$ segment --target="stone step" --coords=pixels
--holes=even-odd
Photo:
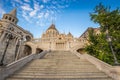
[[[110,78],[12,78],[10,79],[6,79],[9,80],[113,80]]]
[[[48,75],[43,74],[45,75],[14,75],[10,78],[34,78],[32,79],[36,78],[99,78],[97,79],[106,78],[110,78],[108,76],[104,75],[81,75],[83,76],[77,75],[51,75],[53,74],[50,75],[46,74]],[[88,79],[88,80],[89,80],[90,79]]]
[[[98,76],[106,76],[104,73],[100,72],[70,72],[72,73],[68,72],[60,72],[54,71],[56,72],[41,72],[27,73],[16,73],[15,76],[18,75],[22,75],[20,76],[26,75],[37,76],[35,75],[40,76],[44,75],[43,76],[45,75],[48,76],[52,75],[51,76],[55,75],[53,76],[59,76],[57,75],[63,76],[61,75],[66,76],[68,75],[69,77],[69,75],[74,76],[78,76],[76,75],[81,76],[86,76],[84,75],[89,76],[93,76],[91,75]]]
[[[33,64],[38,63],[50,63],[48,62],[53,63],[60,61],[58,62],[63,62],[64,61],[65,64],[65,62],[78,63],[89,63],[90,65],[90,62],[86,61],[76,60],[72,61],[74,60],[68,61],[67,62],[64,58],[64,60],[42,60],[36,61],[35,60]]]
[[[70,67],[66,68],[62,67],[64,68],[60,67],[47,67],[43,68],[25,68],[22,70],[28,70],[26,71],[31,70],[32,71],[45,70],[49,70],[47,69],[52,70],[79,70],[77,71],[86,70],[98,70],[95,68],[88,69],[86,68],[76,68],[72,67],[74,68],[68,68]]]
[[[88,67],[86,66],[91,66],[95,67],[95,66],[91,64],[89,64],[85,63],[87,64],[82,63],[84,64],[74,63],[69,63],[61,62],[57,62],[55,63],[43,63],[45,64],[40,63],[36,64],[38,63],[34,64],[29,64],[29,66],[44,66],[47,65],[45,66],[49,65],[48,66],[52,65],[55,66],[53,65],[58,66],[80,66],[78,67],[83,66],[81,67],[85,66]],[[42,64],[43,65],[41,65],[41,64]],[[61,65],[62,64],[64,65]]]
[[[29,63],[19,71],[18,71],[8,78],[5,80],[111,80],[113,79],[109,77],[104,73],[98,70],[95,65],[94,65],[85,59],[82,58],[82,59],[78,57],[74,54],[70,52],[66,51],[65,52],[63,51],[59,52],[61,51],[53,51],[55,52],[51,52],[46,55],[45,56],[45,57],[41,59],[37,59],[32,61]]]
[[[82,67],[84,68],[74,67],[70,67],[66,68],[62,67],[44,67],[46,68],[42,67],[44,68],[26,68],[22,70],[43,70],[41,69],[45,70],[49,70],[47,69],[51,70],[55,69],[55,70],[96,70],[94,68],[88,69],[87,68],[86,66],[86,68]]]
[[[69,60],[65,59],[51,59],[45,58],[47,59],[41,58],[43,59],[38,59],[34,60],[34,62],[39,61],[37,62],[42,61],[50,61],[48,60],[53,61],[60,60],[73,61],[79,61],[77,60],[81,61],[85,61],[89,62],[86,60],[78,58],[80,59],[76,59]]]
[[[70,65],[86,65],[84,66],[89,65],[93,65],[90,63],[86,63],[88,62],[82,63],[74,62],[76,63],[72,62],[38,62],[40,63],[34,62],[36,63],[32,63],[29,65],[41,65],[41,64],[45,65],[57,64]],[[45,64],[43,64],[43,63],[44,63]],[[50,64],[48,64],[48,63],[49,63]]]
[[[48,71],[46,72],[51,72],[56,71],[63,72],[67,71],[66,72],[101,72],[98,70],[87,70],[89,69],[84,70],[72,69],[71,70],[71,71],[68,69],[64,70],[66,69],[44,69],[32,70],[23,70],[25,69],[21,70],[21,72],[41,72],[39,71],[43,72]]]
[[[65,66],[67,62],[68,66],[69,65],[75,64],[79,65],[84,64],[89,64],[93,65],[91,63],[87,62],[76,62],[68,61],[70,62],[64,61],[66,62],[59,61],[55,61],[57,62],[53,61],[49,62],[51,61],[46,62],[48,61],[44,61],[42,62],[41,60],[40,62],[35,62],[30,64],[33,65],[31,64],[35,65],[39,65],[44,63],[45,64],[49,63],[52,64],[53,62],[53,64],[57,63],[55,64],[60,63],[58,64],[62,63],[60,64],[64,63]],[[68,64],[68,63],[69,63],[70,64]],[[71,63],[72,63],[73,64],[71,64]]]
[[[50,73],[55,72],[57,72],[55,71],[60,72],[66,72],[70,73],[75,72],[92,72],[90,73],[97,72],[101,72],[98,70],[56,70],[55,69],[51,70],[47,71],[49,70],[22,70],[19,72],[24,73],[33,73],[37,72],[35,73],[39,72],[43,73],[41,72],[50,72],[48,73],[52,72]]]
[[[46,67],[44,66],[48,67],[46,66],[50,67],[48,66],[60,67],[58,66],[63,67],[75,67],[73,66],[78,67],[88,67],[88,66],[96,68],[95,67],[95,66],[91,64],[74,64],[74,62],[72,66],[71,64],[73,63],[65,63],[67,64],[59,63],[51,63],[45,64],[41,64],[37,63],[39,64],[31,64],[27,66],[31,67],[35,67],[33,66],[38,67]],[[64,65],[61,65],[62,64]]]

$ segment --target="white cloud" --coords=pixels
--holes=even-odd
[[[42,3],[47,3],[49,1],[47,0],[41,0],[44,2]]]
[[[71,4],[68,4],[72,1],[70,0],[40,0],[42,1],[36,0],[14,0],[10,2],[14,5],[12,6],[15,7],[17,6],[22,12],[22,18],[23,16],[25,20],[32,23],[35,21],[37,21],[37,24],[41,25],[39,26],[44,26],[46,23],[47,20],[47,23],[52,21],[53,20],[55,21],[57,16],[55,15],[58,13],[62,12],[62,9],[67,7]],[[1,11],[0,13],[1,15]],[[31,3],[33,4],[30,4]]]
[[[43,17],[44,13],[39,13],[38,15],[38,19],[41,19]]]
[[[57,1],[52,1],[53,4],[57,4]]]
[[[39,10],[40,7],[38,3],[36,1],[34,4],[34,8],[35,10]]]
[[[42,5],[40,5],[40,9],[43,9],[45,7]]]
[[[31,11],[29,15],[31,16],[29,17],[32,17],[36,15],[37,11],[38,10],[34,10],[32,11]]]
[[[57,7],[61,9],[66,7],[67,6],[58,4]]]
[[[41,27],[44,27],[45,25],[45,24],[44,20],[40,20],[36,22],[37,25]]]
[[[30,2],[30,0],[23,0],[26,2]]]
[[[5,9],[4,11],[0,6],[0,14],[1,16],[5,13]]]
[[[29,4],[23,4],[25,5],[21,6],[22,9],[26,11],[32,11],[33,10],[30,6]]]
[[[36,2],[34,2],[34,10],[31,11],[29,15],[31,16],[29,17],[32,17],[36,15],[40,10],[44,8],[44,6],[42,5],[40,5]]]
[[[14,1],[20,4],[22,4],[24,3],[20,0],[16,0]],[[12,2],[12,1],[11,0],[11,2]]]
[[[22,13],[24,13],[22,15],[25,19],[26,20],[31,23],[31,22],[28,15],[27,14],[23,9]]]
[[[44,16],[46,19],[49,17],[49,12],[46,12]]]

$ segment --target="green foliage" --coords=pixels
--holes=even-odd
[[[112,10],[111,11],[109,7],[106,7],[100,3],[99,5],[95,7],[95,12],[94,12],[90,14],[91,18],[92,21],[96,23],[99,23],[100,27],[101,34],[97,35],[94,32],[94,30],[90,30],[89,33],[89,39],[90,45],[87,45],[85,49],[88,53],[110,64],[113,64],[114,62],[113,56],[111,52],[111,50],[108,43],[106,37],[107,39],[106,35],[106,31],[107,29],[110,36],[112,39],[112,46],[114,51],[115,51],[118,61],[120,62],[120,10],[118,9]]]
[[[106,35],[102,33],[98,35],[94,34],[94,31],[93,30],[89,30],[89,37],[90,45],[86,46],[85,50],[91,55],[98,58],[99,59],[104,61],[110,64],[113,64],[112,54],[110,50],[108,42],[106,40]]]

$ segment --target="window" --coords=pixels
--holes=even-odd
[[[2,27],[2,24],[0,24],[0,27]]]
[[[9,20],[11,20],[11,17],[9,17]]]
[[[5,19],[9,18],[7,17],[6,15]]]
[[[14,31],[14,29],[15,28],[12,27],[8,28],[9,30]]]
[[[58,39],[61,40],[61,38]]]
[[[14,19],[11,21],[14,22]]]

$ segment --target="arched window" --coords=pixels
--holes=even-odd
[[[11,17],[9,17],[9,20],[11,20]]]
[[[6,19],[9,17],[5,16],[5,20]]]
[[[14,29],[15,28],[12,27],[8,28],[9,30],[14,31]]]
[[[14,19],[11,21],[14,22]]]
[[[2,24],[0,24],[0,29],[2,26]]]
[[[26,45],[24,47],[24,54],[26,55],[30,55],[32,52],[32,48],[30,46]]]

